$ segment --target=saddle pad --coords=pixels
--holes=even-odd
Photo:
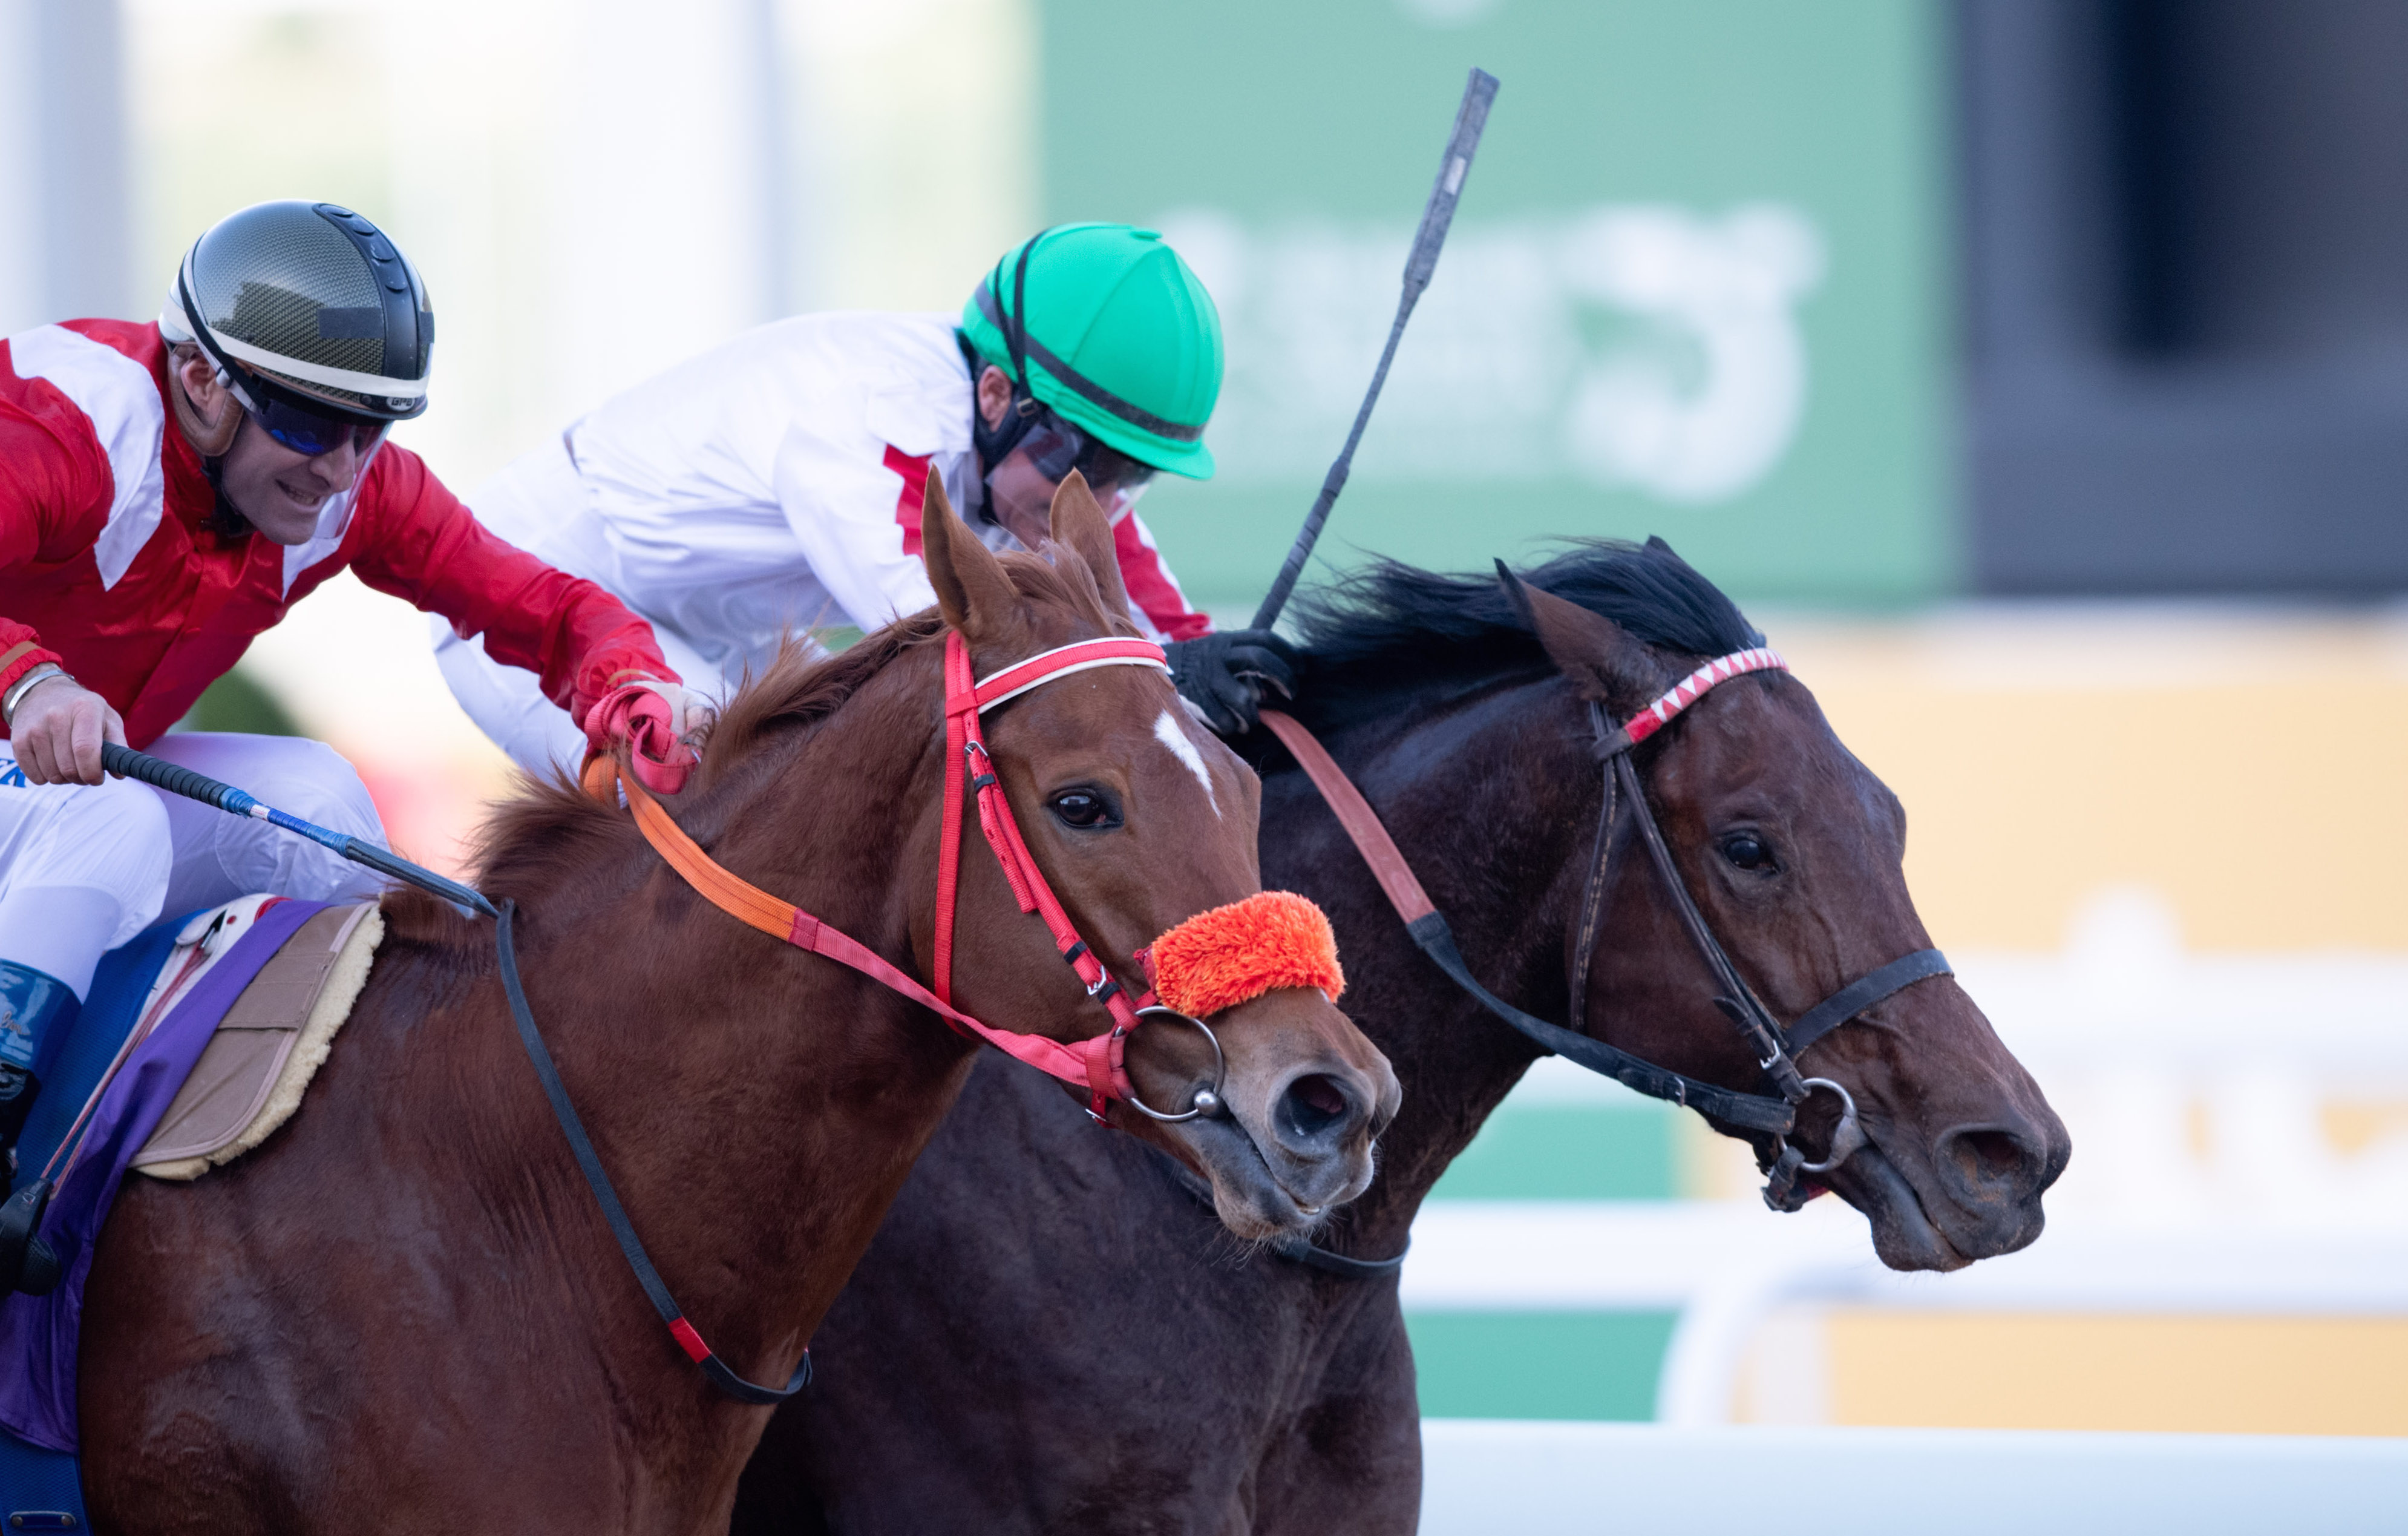
[[[367,978],[384,925],[374,903],[324,909],[304,924],[263,967],[227,1012],[133,1166],[136,1171],[162,1180],[188,1181],[258,1146],[294,1113]]]
[[[130,1160],[145,1144],[214,1034],[216,1024],[291,935],[324,909],[321,902],[265,899],[249,903],[249,917],[232,909],[160,926],[103,958],[81,1012],[68,1028],[20,1145],[29,1175],[57,1161],[64,1164],[38,1233],[59,1257],[64,1277],[48,1296],[11,1294],[0,1299],[0,1427],[38,1447],[71,1453],[77,1446],[77,1361],[84,1288],[102,1226]],[[71,1157],[55,1155],[90,1099],[89,1119]],[[182,938],[215,927],[215,940],[180,945]],[[120,1056],[123,1063],[96,1096],[93,1087]]]

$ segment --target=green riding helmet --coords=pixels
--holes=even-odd
[[[1108,446],[1149,466],[1193,479],[1210,479],[1216,466],[1201,438],[1219,394],[1225,363],[1218,310],[1199,280],[1158,233],[1117,223],[1055,225],[1008,252],[978,288],[963,310],[963,331],[972,348],[1030,395]]]

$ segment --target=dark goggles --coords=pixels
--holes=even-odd
[[[1049,409],[1041,409],[1018,444],[1026,453],[1030,464],[1047,481],[1058,483],[1076,468],[1094,485],[1108,485],[1129,491],[1146,483],[1154,472],[1154,467],[1094,439]]]
[[[244,403],[251,419],[273,440],[288,450],[312,458],[330,453],[351,441],[363,460],[380,443],[391,423],[375,423],[311,412],[271,396],[257,406]]]

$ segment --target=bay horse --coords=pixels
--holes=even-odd
[[[579,1170],[506,1013],[491,929],[404,893],[369,983],[298,1115],[260,1151],[188,1186],[131,1181],[99,1243],[86,1306],[79,1412],[88,1503],[100,1529],[153,1533],[438,1531],[694,1532],[724,1529],[738,1473],[769,1411],[716,1394],[653,1315]],[[561,782],[503,805],[488,826],[480,886],[515,903],[523,988],[579,1113],[665,1280],[731,1368],[755,1382],[784,1383],[971,1064],[973,1044],[894,990],[753,932],[703,897],[648,844],[627,814]],[[991,554],[951,512],[932,477],[923,538],[939,610],[903,621],[816,665],[793,652],[730,701],[672,815],[728,871],[796,901],[907,972],[930,973],[945,775],[965,773],[940,705],[950,628],[982,674],[1072,641],[1132,633],[1105,518],[1081,481],[1058,495],[1044,556]],[[1140,991],[1128,955],[1182,920],[1258,892],[1255,776],[1200,727],[1170,741],[1185,715],[1161,669],[1116,664],[1057,678],[990,716],[991,760],[1039,869],[1096,954]],[[1295,1229],[1369,1183],[1371,1138],[1397,1108],[1394,1074],[1321,991],[1289,985],[1213,1016],[1226,1055],[1219,1114],[1167,1127],[1112,1106],[1114,1123],[1206,1173],[1235,1234]],[[1111,1024],[1016,897],[965,807],[953,1002],[981,1019],[1075,1041]],[[1162,1023],[1128,1037],[1127,1074],[1150,1104],[1181,1104],[1211,1066],[1197,1031]],[[953,1301],[1076,1268],[1076,1256],[1031,1252]],[[1082,1201],[1082,1171],[1021,1169],[1053,1200]]]
[[[1420,1441],[1413,1366],[1393,1270],[1350,1275],[1233,1244],[1160,1156],[1090,1137],[1014,1075],[982,1067],[910,1179],[822,1331],[824,1390],[779,1412],[746,1473],[733,1529],[740,1536],[926,1531],[1154,1533],[1410,1532],[1419,1518]],[[1670,1068],[1740,1090],[1762,1084],[1625,811],[1607,854],[1601,943],[1577,1012],[1569,977],[1604,797],[1587,704],[1626,719],[1699,663],[1764,643],[1726,596],[1660,544],[1588,543],[1525,573],[1540,634],[1496,582],[1383,565],[1306,605],[1307,663],[1295,710],[1368,797],[1454,929],[1473,973],[1509,1001]],[[1897,799],[1836,738],[1804,684],[1767,669],[1718,684],[1637,752],[1639,770],[1684,883],[1756,992],[1784,1020],[1872,968],[1929,944],[1901,878],[1904,817]],[[1846,1084],[1870,1143],[1820,1179],[1869,1217],[1874,1252],[1899,1270],[1949,1270],[2029,1243],[2042,1227],[2042,1196],[2070,1156],[2065,1128],[1963,990],[1942,976],[1899,990],[1804,1051],[1803,1069]],[[1421,1200],[1539,1054],[1424,957],[1324,799],[1268,731],[1245,739],[1264,779],[1264,873],[1328,910],[1361,989],[1349,999],[1407,1086],[1372,1188],[1315,1234],[1322,1252],[1364,1262],[1400,1256]],[[1030,1248],[1086,1256],[1022,1286],[992,1284]],[[1054,1199],[1033,1170],[1067,1168],[1103,1199]],[[1817,1092],[1799,1135],[1827,1151],[1836,1104]]]

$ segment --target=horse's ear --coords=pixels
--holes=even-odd
[[[1053,540],[1075,552],[1090,568],[1111,617],[1119,618],[1129,606],[1114,547],[1111,525],[1082,473],[1074,468],[1057,486],[1050,510],[1050,535]]]
[[[944,621],[973,640],[1003,624],[1019,608],[1018,593],[998,560],[953,513],[939,477],[932,472],[926,479],[921,523],[924,561]]]
[[[1583,697],[1632,706],[1654,693],[1656,669],[1645,653],[1645,647],[1618,624],[1586,608],[1523,582],[1500,559],[1495,563],[1501,587],[1558,669],[1575,683]]]

